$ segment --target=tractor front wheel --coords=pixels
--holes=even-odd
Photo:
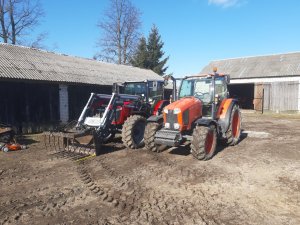
[[[128,148],[135,149],[140,148],[144,146],[144,135],[146,124],[146,118],[140,115],[133,115],[129,117],[128,117],[124,124],[123,123],[122,134],[122,140],[124,145]]]
[[[156,132],[162,128],[162,123],[158,123],[152,122],[150,123],[148,123],[145,129],[145,133],[144,137],[145,141],[145,149],[155,152],[159,152],[164,150],[167,147],[164,145],[159,145],[155,143],[155,136]]]
[[[201,160],[208,160],[212,158],[215,153],[216,149],[217,141],[217,137],[216,126],[212,125],[208,127],[202,126],[198,126],[194,129],[193,134],[193,139],[191,143],[191,153],[196,159]]]

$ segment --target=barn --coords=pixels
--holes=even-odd
[[[10,124],[14,126],[16,130],[23,133],[38,132],[48,128],[60,122],[64,123],[71,120],[77,119],[91,92],[108,94],[112,92],[112,84],[116,82],[135,81],[139,81],[149,79],[161,79],[163,78],[150,70],[141,69],[128,66],[105,63],[89,59],[64,55],[25,47],[6,44],[0,44],[0,122]]]
[[[239,99],[241,107],[245,109],[253,109],[259,111],[268,111],[280,113],[288,112],[286,113],[300,112],[300,52],[294,52],[296,53],[291,53],[239,58],[219,60],[211,61],[208,65],[203,68],[202,73],[207,73],[211,72],[213,67],[217,67],[219,72],[230,74],[231,82],[229,89],[231,96],[237,97]]]

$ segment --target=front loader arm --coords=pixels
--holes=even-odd
[[[86,114],[93,100],[95,95],[96,95],[95,93],[91,93],[90,97],[81,114],[76,125],[76,128],[80,127],[80,125],[81,127],[83,123],[86,116]]]

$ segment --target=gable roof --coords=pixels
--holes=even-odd
[[[90,59],[69,56],[26,47],[0,43],[0,78],[44,81],[64,83],[79,83],[86,84],[111,85],[115,82],[135,81],[150,80],[157,80],[162,79],[162,77],[150,70],[142,69],[130,66],[121,65],[106,63]]]
[[[279,77],[296,76],[300,76],[300,52],[291,53],[270,55],[263,56],[247,57],[221,60],[211,61],[207,66],[202,69],[201,73],[211,73],[213,67],[217,67],[219,72],[229,74],[232,79],[254,78],[271,77]]]

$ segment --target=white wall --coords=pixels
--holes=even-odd
[[[258,78],[240,79],[234,79],[230,80],[231,85],[232,84],[247,83],[262,83],[279,82],[286,82],[299,81],[300,83],[300,76],[294,76],[290,77],[284,77],[266,78]]]

